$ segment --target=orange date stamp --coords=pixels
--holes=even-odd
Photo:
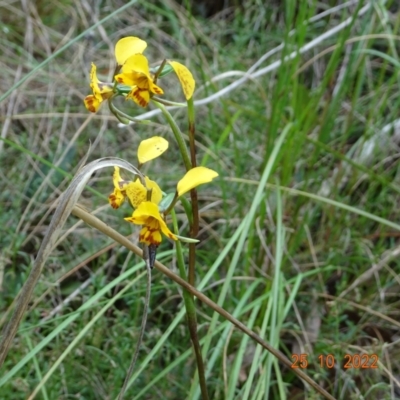
[[[367,355],[369,354],[345,354],[341,360],[343,364],[343,369],[374,369],[378,368],[378,356],[375,354]],[[291,359],[292,357],[293,362],[290,368],[297,368],[304,369],[308,368],[309,363],[307,354],[292,354]],[[325,355],[321,355],[317,356],[319,365],[322,368],[334,368],[336,361],[335,355],[330,354]]]

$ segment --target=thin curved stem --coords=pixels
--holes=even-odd
[[[196,309],[193,296],[185,288],[183,291],[183,296],[185,305],[189,331],[195,354],[199,377],[199,381],[203,400],[209,400],[205,375],[205,371],[201,348],[197,332],[197,322]],[[182,279],[187,280],[185,265],[181,243],[177,240],[176,245],[177,263],[179,268],[179,272]],[[171,214],[173,221],[173,225],[175,233],[178,233],[178,225],[175,212],[172,210]]]
[[[136,346],[134,354],[129,367],[122,387],[120,392],[118,396],[118,400],[122,400],[126,391],[136,363],[140,350],[143,339],[146,326],[149,306],[151,291],[151,267],[149,258],[144,257],[146,265],[147,273],[147,279],[146,292],[142,319],[139,336]]]
[[[193,168],[197,166],[196,154],[195,137],[195,113],[194,108],[193,97],[187,101],[188,125],[190,126],[188,127],[189,133],[189,142],[191,158],[192,166]]]
[[[167,121],[171,128],[178,145],[185,167],[188,172],[192,168],[188,152],[182,133],[179,128],[172,116],[169,112],[164,105],[153,99],[152,101],[162,112]]]
[[[192,167],[194,169],[197,165],[196,155],[195,136],[195,114],[193,101],[193,97],[187,101],[188,107],[188,117],[189,143]],[[199,228],[199,212],[197,190],[193,188],[190,192],[191,199],[192,213],[192,220],[190,224],[190,238],[196,238],[198,234]],[[193,286],[195,286],[195,273],[196,251],[196,244],[194,243],[189,244],[188,275],[188,282]]]
[[[121,123],[128,124],[130,122],[151,126],[158,126],[160,125],[150,120],[145,120],[137,119],[127,114],[120,110],[115,106],[113,102],[114,98],[118,96],[118,94],[114,94],[113,96],[108,99],[108,105],[111,112]]]
[[[152,99],[154,101],[156,101],[166,106],[179,107],[186,107],[186,104],[184,103],[171,101],[166,99],[163,99],[157,96],[153,96]]]

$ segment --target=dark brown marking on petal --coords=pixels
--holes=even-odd
[[[96,110],[93,104],[94,104],[94,99],[92,95],[85,97],[85,103],[87,108],[90,112],[95,113],[96,111]]]
[[[113,209],[118,209],[119,207],[119,206],[116,201],[116,197],[113,193],[109,195],[109,199],[110,205],[111,205]]]
[[[138,102],[140,106],[145,107],[146,107],[148,103],[147,102],[140,94],[140,90],[138,90],[134,92],[133,95]]]

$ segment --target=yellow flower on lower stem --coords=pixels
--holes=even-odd
[[[133,213],[132,217],[125,218],[126,221],[142,226],[139,237],[139,241],[144,244],[158,246],[162,240],[162,233],[171,239],[178,240],[177,236],[172,233],[167,226],[160,213],[156,204],[152,202],[146,201],[139,204],[138,208]]]
[[[113,181],[114,187],[114,191],[109,196],[109,202],[113,209],[118,209],[124,201],[126,197],[126,188],[129,182],[130,181],[127,181],[123,180],[120,174],[120,168],[115,166],[114,168]]]
[[[85,96],[84,103],[89,112],[97,112],[102,102],[110,97],[113,93],[113,83],[104,83],[99,81],[97,77],[96,71],[96,67],[94,63],[92,63],[91,71],[90,76],[90,85],[94,94]]]
[[[164,93],[162,89],[154,83],[153,79],[150,73],[148,61],[144,55],[140,54],[135,54],[127,59],[121,69],[121,73],[115,76],[116,82],[133,87],[126,97],[126,99],[131,99],[139,105],[143,107],[147,106],[150,100],[151,94],[158,94],[160,95]]]
[[[123,180],[120,174],[120,167],[114,167],[113,181],[114,185],[114,191],[109,196],[109,204],[115,209],[119,208],[127,196],[132,206],[136,208],[143,202],[147,200],[147,188],[152,190],[151,197],[151,201],[157,205],[162,199],[162,193],[160,188],[157,183],[151,180],[147,177],[145,177],[146,188],[137,178],[135,181],[129,181]]]

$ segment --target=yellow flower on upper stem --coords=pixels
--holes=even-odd
[[[141,106],[146,107],[150,100],[151,94],[158,94],[160,95],[164,93],[162,89],[154,83],[153,79],[150,74],[149,66],[147,58],[141,54],[135,54],[127,59],[123,65],[120,74],[116,75],[115,78],[118,83],[124,84],[132,87],[132,89],[125,99],[131,99]]]
[[[115,76],[116,82],[132,87],[130,91],[126,96],[126,99],[131,99],[140,106],[146,107],[154,94],[161,95],[165,92],[154,81],[154,75],[150,72],[149,65],[147,58],[142,55],[147,46],[146,42],[136,37],[126,37],[119,40],[115,46],[115,57],[117,64],[116,72],[121,72]],[[87,109],[91,112],[97,112],[102,102],[111,97],[114,91],[114,87],[113,83],[104,83],[99,81],[97,77],[95,64],[92,63],[90,78],[90,83],[93,93],[85,97],[84,102]],[[193,95],[195,87],[195,81],[192,74],[187,67],[175,61],[168,60],[168,62],[176,74],[183,90],[186,100],[190,100]]]
[[[96,67],[94,63],[92,63],[90,78],[90,85],[94,94],[85,97],[84,102],[87,109],[91,112],[97,112],[101,103],[112,95],[113,91],[113,83],[103,83],[98,80],[96,72]],[[130,56],[137,54],[141,54],[147,46],[146,42],[136,37],[125,37],[118,41],[115,47],[115,56],[118,66],[121,67]]]
[[[139,241],[147,245],[153,245],[157,246],[161,243],[162,237],[161,233],[173,240],[178,240],[177,236],[172,233],[167,226],[160,213],[156,204],[152,202],[146,201],[141,203],[133,213],[132,217],[125,218],[126,221],[139,225],[143,225],[139,235]]]
[[[104,83],[99,81],[97,77],[96,71],[96,67],[94,63],[92,64],[90,75],[90,87],[92,88],[93,94],[85,97],[84,102],[87,109],[91,112],[97,112],[102,102],[107,99],[112,95],[113,91],[113,83]]]

